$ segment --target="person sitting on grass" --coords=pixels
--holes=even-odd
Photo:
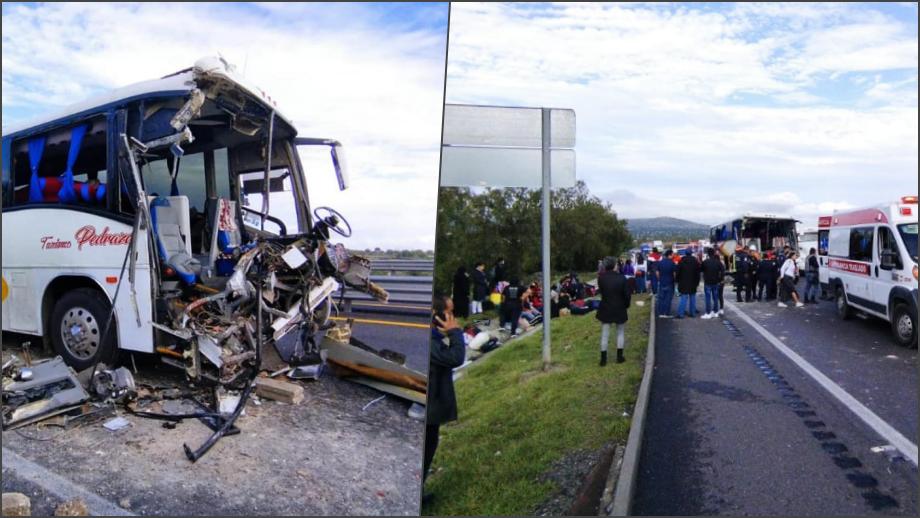
[[[616,363],[622,363],[626,360],[624,356],[625,340],[625,325],[628,319],[627,309],[630,305],[630,291],[628,287],[626,277],[618,271],[616,260],[609,256],[605,261],[605,273],[598,278],[598,286],[601,296],[601,303],[595,317],[601,322],[601,336],[600,347],[601,351],[600,366],[605,366],[607,362],[607,353],[611,324],[616,325],[617,341],[617,352]]]

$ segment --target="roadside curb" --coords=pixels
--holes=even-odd
[[[649,334],[643,378],[640,385],[627,441],[621,462],[613,462],[608,477],[607,488],[614,488],[612,501],[607,501],[608,490],[605,490],[599,509],[599,515],[618,516],[628,516],[631,511],[639,460],[643,438],[645,419],[649,401],[651,384],[655,361],[655,346],[656,328],[655,301],[654,296],[650,298],[650,313]]]
[[[64,501],[80,499],[87,505],[89,515],[102,516],[134,516],[134,514],[79,485],[59,475],[54,473],[35,463],[6,448],[2,448],[3,468],[9,470],[15,475],[39,487],[58,498]]]

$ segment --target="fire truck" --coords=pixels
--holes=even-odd
[[[895,202],[861,209],[836,212],[828,220],[818,221],[822,231],[827,228],[827,251],[821,266],[826,265],[828,287],[835,296],[837,312],[840,318],[848,319],[857,311],[889,321],[895,340],[903,346],[917,346],[918,289],[918,196],[905,196]]]

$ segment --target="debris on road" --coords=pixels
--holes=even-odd
[[[2,493],[2,516],[31,516],[31,501],[29,497],[21,493],[15,492],[8,493]]]
[[[34,364],[30,367],[22,366],[14,369],[13,380],[18,378],[22,380],[4,384],[2,392],[2,421],[4,429],[12,429],[78,408],[84,402],[91,398],[77,378],[76,373],[59,357],[50,360]],[[27,380],[21,375],[25,372],[30,373]]]
[[[125,418],[120,416],[112,419],[104,423],[103,426],[106,429],[110,431],[117,431],[130,426],[132,424]]]
[[[302,402],[304,398],[304,389],[301,385],[276,379],[268,378],[257,378],[255,382],[256,394],[260,397],[277,401],[289,404],[298,404]]]
[[[59,505],[55,508],[54,516],[89,516],[89,511],[85,502],[81,499],[73,499],[75,500],[70,500]]]

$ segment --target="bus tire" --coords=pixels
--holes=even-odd
[[[903,302],[895,303],[892,313],[891,325],[894,336],[898,344],[904,347],[917,347],[917,315],[910,311],[909,306]]]
[[[62,357],[67,365],[78,371],[89,368],[98,362],[111,366],[116,358],[117,349],[116,338],[116,324],[114,320],[109,326],[105,337],[101,337],[110,313],[111,305],[105,296],[96,289],[80,288],[67,292],[57,300],[51,313],[49,328],[52,345],[56,353]]]
[[[835,300],[838,317],[843,320],[847,320],[851,318],[853,314],[853,311],[848,304],[844,290],[842,286],[838,286],[836,290]]]

